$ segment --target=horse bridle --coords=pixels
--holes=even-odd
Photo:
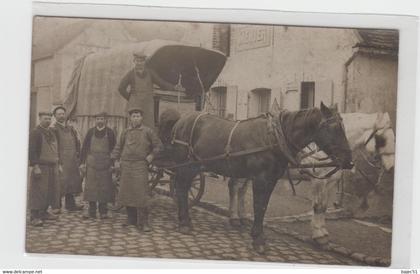
[[[342,122],[342,118],[337,113],[326,119],[321,120],[315,132],[315,135],[317,135],[320,130],[334,123],[338,123],[343,131],[344,131],[344,127]],[[298,152],[302,150],[288,138],[286,134],[287,142],[291,144],[294,149]],[[320,160],[324,161],[330,159],[331,157],[329,154],[327,157],[323,158],[319,158],[316,160]],[[317,144],[317,145],[321,150],[325,150],[324,149]],[[306,115],[305,118],[303,119],[306,119]]]
[[[363,144],[365,148],[366,147],[368,143],[372,140],[372,138],[376,136],[379,131],[383,130],[383,134],[385,134],[386,131],[392,129],[390,126],[386,126],[379,128],[375,128]],[[381,166],[379,166],[374,163],[371,162],[365,154],[361,151],[360,152],[360,153],[364,160],[371,166],[375,168],[380,169],[383,167]],[[376,153],[380,156],[390,154],[394,154],[392,153],[379,153],[375,147],[375,153]],[[381,136],[380,134],[379,136]]]
[[[305,174],[313,178],[320,179],[325,179],[330,177],[340,170],[340,166],[336,164],[334,160],[331,161],[332,167],[334,163],[335,167],[324,175],[322,176],[318,176],[302,168],[298,170],[301,174]],[[339,122],[340,126],[344,132],[344,127],[342,123],[342,118],[337,114],[335,114],[327,119],[323,119],[318,126],[315,133],[316,134],[323,128],[332,124],[333,123]],[[288,137],[285,133],[285,140],[289,146],[290,146],[297,152],[302,150],[292,141]],[[275,119],[275,126],[279,128],[284,131],[282,127],[283,123],[283,118],[284,116],[282,111],[279,115],[279,119]],[[316,160],[327,160],[332,158],[328,154],[328,157],[322,158]],[[307,154],[310,157],[312,157],[313,151]],[[299,168],[299,163],[297,167]],[[303,118],[306,119],[306,116]],[[312,168],[315,169],[315,166]],[[277,128],[274,130],[278,130]]]

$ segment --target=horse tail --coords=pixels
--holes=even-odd
[[[179,112],[174,109],[169,108],[162,112],[160,116],[159,123],[159,136],[161,140],[164,144],[168,144],[171,142],[172,136],[172,130],[175,124],[180,118],[181,116]]]

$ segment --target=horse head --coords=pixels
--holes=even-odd
[[[329,108],[321,102],[320,107],[321,118],[319,122],[315,131],[314,140],[318,147],[322,150],[335,162],[343,169],[351,169],[354,165],[352,161],[352,153],[346,136],[342,118],[338,112],[336,107]]]

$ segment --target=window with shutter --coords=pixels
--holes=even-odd
[[[315,95],[315,82],[302,82],[301,85],[301,106],[300,104],[301,109],[305,109],[312,108],[314,107]]]
[[[253,112],[257,115],[264,113],[267,113],[270,109],[271,94],[271,90],[266,88],[259,88],[252,90],[254,103],[252,101],[250,102],[251,106],[251,107],[255,110],[250,113],[253,117],[252,112]],[[252,107],[252,104],[257,104],[256,105],[256,107]]]
[[[217,115],[221,117],[225,117],[226,113],[227,95],[227,88],[225,87],[216,87],[211,89],[211,101],[213,106],[212,112]]]

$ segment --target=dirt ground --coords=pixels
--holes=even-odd
[[[377,227],[371,227],[360,224],[351,219],[346,220],[328,220],[326,224],[329,232],[330,241],[334,243],[347,248],[355,252],[362,253],[367,255],[380,257],[390,259],[391,257],[391,252],[392,234],[381,230]],[[277,225],[308,236],[311,236],[310,222],[296,222],[294,223],[282,223]]]
[[[327,228],[330,234],[330,241],[347,248],[353,251],[373,256],[377,256],[390,259],[391,254],[392,233],[390,233],[391,223],[380,223],[371,219],[367,222],[376,222],[370,226],[369,223],[361,224],[352,219],[344,220],[327,220]],[[289,183],[285,180],[280,180],[277,185],[272,194],[266,214],[265,222],[272,226],[282,227],[311,237],[310,222],[301,222],[287,223],[278,221],[279,217],[295,215],[307,213],[311,211],[311,192],[312,188],[306,185],[309,182],[303,182],[296,187],[297,196],[293,196]],[[206,189],[204,195],[201,200],[206,202],[215,203],[227,209],[229,205],[229,200],[227,180],[206,177]],[[246,210],[248,217],[252,218],[253,213],[252,204],[252,188],[250,184],[246,197]],[[331,188],[329,192],[329,207],[333,207],[333,203],[335,199],[336,192],[336,188]],[[378,225],[389,231],[387,232],[381,230]]]

